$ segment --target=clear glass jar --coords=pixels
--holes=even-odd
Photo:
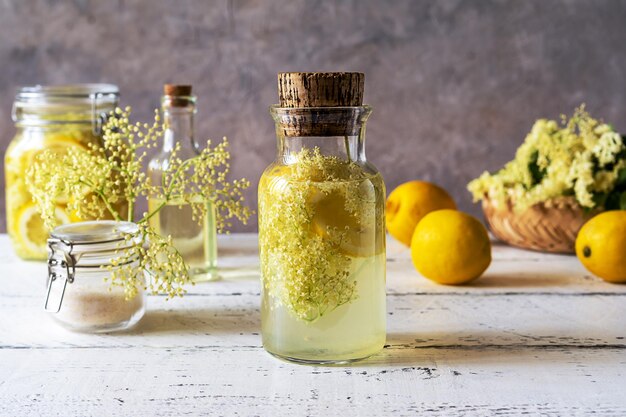
[[[136,235],[138,228],[134,223],[105,220],[83,222],[63,225],[54,229],[48,242],[48,289],[45,307],[57,323],[70,330],[91,333],[125,330],[136,324],[145,314],[145,294],[143,281],[137,289],[137,294],[128,300],[123,286],[112,286],[111,274],[118,268],[137,268],[136,272],[143,276],[137,259],[133,259],[131,250],[137,241],[126,236]],[[120,259],[129,259],[123,264]]]
[[[181,196],[173,196],[172,200],[166,204],[163,200],[151,196],[148,202],[150,213],[161,208],[149,220],[151,226],[162,236],[171,236],[175,248],[179,251],[190,268],[190,274],[193,281],[214,281],[220,279],[217,268],[217,236],[216,213],[212,203],[207,203],[207,214],[200,223],[192,217],[192,206]],[[194,137],[194,116],[196,112],[196,97],[192,95],[191,86],[175,85],[166,84],[164,88],[164,95],[162,99],[162,111],[166,128],[163,137],[163,146],[160,152],[150,160],[148,172],[153,185],[164,186],[164,173],[170,165],[173,156],[184,161],[197,156],[201,151]]]
[[[344,363],[368,357],[383,348],[386,337],[385,275],[386,271],[384,213],[385,186],[380,173],[366,159],[364,148],[365,123],[371,111],[369,106],[301,108],[283,108],[273,105],[270,112],[276,123],[278,158],[263,172],[259,187],[259,237],[262,277],[262,333],[264,348],[273,355],[292,361],[310,363]],[[302,134],[292,126],[308,126],[308,133]]]
[[[97,144],[101,143],[100,130],[107,114],[117,106],[119,95],[117,86],[104,84],[77,84],[77,85],[25,87],[20,89],[16,96],[13,108],[13,117],[16,127],[16,134],[5,152],[5,181],[7,230],[16,253],[24,259],[46,259],[46,241],[49,235],[36,209],[26,185],[26,172],[38,154],[44,150],[49,150],[61,154],[71,147],[86,149],[90,143]],[[61,224],[85,220],[65,208],[71,195],[57,199],[57,217]]]

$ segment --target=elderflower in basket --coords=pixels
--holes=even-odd
[[[468,188],[476,200],[482,200],[483,210],[494,234],[501,239],[513,245],[536,250],[552,252],[573,253],[575,240],[578,230],[589,217],[602,210],[626,209],[626,144],[623,137],[609,125],[591,117],[581,105],[568,121],[563,115],[561,124],[552,120],[541,119],[536,121],[524,142],[517,151],[515,158],[494,174],[484,172],[480,177],[469,183]]]

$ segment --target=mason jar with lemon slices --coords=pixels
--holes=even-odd
[[[383,348],[386,336],[385,276],[386,272],[384,213],[385,188],[381,174],[365,159],[364,146],[365,122],[371,111],[370,107],[362,105],[364,78],[363,73],[281,73],[278,78],[280,104],[271,107],[278,139],[278,158],[264,172],[259,184],[259,237],[262,277],[262,330],[264,347],[269,353],[287,360],[309,363],[345,363],[368,357]]]
[[[26,180],[26,172],[38,154],[46,150],[62,155],[70,147],[87,150],[90,143],[98,145],[100,141],[100,129],[107,114],[117,106],[119,95],[118,89],[115,85],[101,84],[78,84],[74,85],[24,87],[18,91],[13,108],[13,119],[16,125],[16,135],[5,152],[5,185],[7,230],[16,253],[24,259],[46,259],[48,233],[27,189]],[[69,211],[66,207],[72,196],[62,196],[56,200],[56,214],[60,224],[86,220]]]

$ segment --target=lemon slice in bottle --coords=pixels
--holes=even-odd
[[[362,195],[347,195],[347,190],[342,190],[340,183],[337,188],[327,193],[318,190],[314,191],[310,203],[313,213],[311,225],[314,233],[326,239],[339,239],[339,248],[344,254],[354,257],[365,257],[377,254],[382,251],[382,233],[376,233],[377,220],[375,211],[371,205],[363,202]],[[347,209],[351,203],[356,205],[359,211],[357,215]],[[370,215],[365,215],[363,208],[372,210]],[[358,207],[362,204],[366,207]],[[346,199],[353,200],[352,203]],[[363,185],[359,188],[367,187]]]
[[[24,206],[17,214],[15,222],[17,229],[17,233],[16,238],[23,250],[24,255],[31,258],[41,258],[46,252],[46,246],[49,233],[45,226],[41,217],[34,204],[31,203]],[[61,224],[69,223],[70,219],[61,207],[56,207],[55,214],[57,219]]]

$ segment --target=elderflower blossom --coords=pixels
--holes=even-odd
[[[217,228],[220,232],[231,226],[230,220],[234,218],[245,223],[252,211],[244,205],[243,191],[251,184],[245,179],[227,181],[230,155],[227,138],[212,148],[210,140],[198,156],[184,160],[177,156],[178,148],[174,150],[173,161],[164,172],[164,184],[152,185],[145,171],[146,151],[156,146],[165,129],[156,109],[153,124],[130,122],[130,108],[117,109],[112,112],[103,129],[103,140],[100,146],[91,144],[88,149],[71,148],[62,156],[47,150],[38,155],[26,174],[26,183],[47,228],[51,230],[57,225],[55,200],[62,196],[71,196],[67,208],[79,216],[100,219],[107,217],[117,220],[135,221],[139,227],[138,234],[126,236],[136,242],[127,253],[112,261],[110,268],[112,285],[124,287],[127,298],[135,297],[140,286],[155,293],[166,293],[168,297],[181,296],[184,292],[183,285],[190,282],[189,267],[168,236],[160,236],[147,221],[168,203],[184,201],[192,206],[194,220],[201,222],[205,215],[209,202],[215,207]],[[138,219],[133,218],[137,199],[149,196],[162,200],[162,205]],[[149,276],[145,283],[144,272]]]
[[[262,176],[259,188],[259,242],[262,270],[262,282],[267,293],[301,320],[312,322],[338,307],[358,298],[356,282],[351,271],[363,262],[362,256],[384,254],[383,205],[376,203],[384,201],[384,187],[381,176],[368,174],[358,165],[333,156],[325,156],[317,149],[304,149],[293,156],[290,164],[273,166]],[[357,244],[365,247],[349,246],[346,242],[355,241],[353,233],[366,233],[377,238],[373,246],[365,239]],[[325,216],[339,216],[338,224],[345,223],[345,228],[331,227]],[[333,206],[332,213],[319,212],[325,203]]]
[[[515,158],[494,174],[485,172],[467,185],[476,202],[488,196],[496,206],[503,207],[510,202],[517,211],[522,211],[535,204],[563,196],[573,196],[582,207],[591,209],[602,206],[612,198],[611,193],[616,192],[622,193],[621,187],[626,185],[621,183],[620,177],[626,179],[626,146],[622,137],[609,125],[594,119],[580,105],[568,122],[563,115],[561,126],[555,121],[543,119],[537,120],[522,145],[518,148]]]

